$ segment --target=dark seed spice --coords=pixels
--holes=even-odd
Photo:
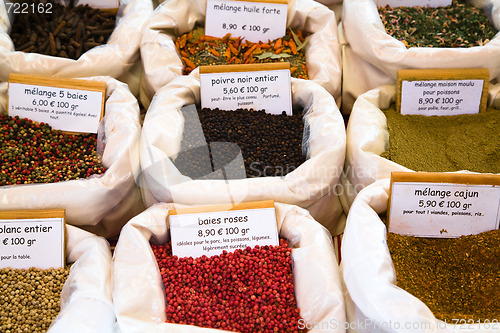
[[[0,149],[0,186],[16,184],[41,183],[50,183],[88,177],[94,174],[103,174],[105,170],[98,157],[95,149],[97,141],[95,134],[69,135],[53,129],[49,125],[0,114],[0,138],[1,142]]]
[[[289,29],[287,35],[273,41],[253,43],[248,41],[244,41],[239,37],[232,37],[228,34],[222,38],[213,37],[204,35],[204,28],[197,26],[194,30],[179,37],[175,43],[184,65],[184,74],[188,74],[198,66],[207,65],[241,64],[256,63],[281,62],[289,62],[291,67],[290,70],[292,77],[308,79],[305,57],[305,48],[307,40],[299,29],[295,32]]]
[[[170,242],[164,245],[152,245],[153,251],[156,257],[165,288],[167,322],[184,324],[242,332],[306,332],[299,328],[300,311],[297,307],[294,292],[291,251],[286,240],[281,239],[279,246],[265,246],[245,249],[210,257],[203,256],[199,258],[178,258],[172,255]]]
[[[389,148],[381,156],[416,171],[441,172],[447,172],[463,170],[485,173],[500,173],[500,111],[492,108],[487,108],[486,112],[475,114],[467,114],[452,116],[437,116],[403,115],[392,108],[383,111],[386,116],[389,135]]]
[[[51,7],[47,6],[45,1],[36,0],[29,3],[34,3],[34,7],[30,5],[28,10],[15,15],[10,35],[14,43],[16,51],[36,53],[73,59],[77,59],[84,53],[93,47],[105,44],[115,27],[116,19],[114,15],[110,15],[88,6],[74,6],[70,4],[66,6],[50,1]],[[45,8],[42,12],[38,13],[37,8]],[[35,13],[31,9],[35,7]]]
[[[198,111],[198,118],[201,123],[204,136],[202,141],[195,137],[196,131],[190,130],[188,121],[184,130],[183,142],[208,142],[208,148],[199,145],[193,149],[184,144],[186,152],[178,156],[174,162],[180,171],[187,176],[198,178],[211,172],[222,168],[235,159],[241,150],[247,177],[278,176],[283,176],[300,166],[306,159],[303,153],[302,143],[304,130],[304,125],[302,115],[297,113],[291,116],[285,114],[275,115],[260,111],[239,109],[234,111],[225,111],[217,109],[203,109]],[[220,147],[215,145],[221,142],[233,143],[236,145]],[[207,160],[210,151],[211,157]],[[219,154],[214,158],[215,154]]]
[[[422,7],[400,7],[394,8],[388,7],[382,7],[378,9],[383,23],[388,34],[404,43],[408,47],[430,47],[453,48],[461,48],[477,46],[483,46],[496,36],[497,31],[490,23],[484,11],[469,4],[464,0],[453,0],[452,5],[445,7],[432,8]]]
[[[388,233],[387,242],[396,271],[397,285],[424,302],[437,318],[452,323],[458,319],[472,320],[483,323],[489,321],[500,320],[500,254],[500,229],[475,235],[466,236],[450,239],[436,239],[405,236],[392,233]]]

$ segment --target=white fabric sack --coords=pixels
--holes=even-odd
[[[488,68],[490,72],[490,80],[495,83],[500,80],[500,34],[497,34],[487,45],[468,48],[448,48],[414,47],[407,49],[403,43],[387,34],[378,12],[375,0],[347,0],[343,2],[342,27],[340,32],[342,43],[343,76],[342,91],[342,113],[349,113],[357,97],[367,91],[383,85],[396,83],[398,69],[445,68]],[[491,17],[493,24],[497,31],[500,30],[500,1],[496,0],[475,1],[477,7],[484,8],[487,15]]]
[[[200,85],[198,69],[187,76],[179,77],[158,91],[145,117],[141,140],[141,164],[144,177],[143,191],[147,208],[157,202],[169,202],[196,205],[265,200],[269,199],[299,206],[308,209],[313,217],[335,235],[339,234],[343,228],[342,208],[336,193],[339,177],[343,169],[345,150],[345,131],[344,122],[332,96],[323,88],[309,80],[292,79],[292,102],[295,108],[304,109],[304,118],[311,132],[304,139],[303,149],[306,149],[308,159],[300,166],[283,177],[262,177],[235,179],[192,179],[182,174],[172,161],[181,150],[181,141],[184,128],[184,117],[180,111],[183,106],[200,103]]]
[[[163,244],[170,239],[169,226],[167,222],[168,210],[181,207],[173,204],[160,203],[148,209],[128,222],[123,228],[115,250],[112,266],[114,307],[121,333],[136,332],[221,332],[221,330],[204,328],[188,325],[165,323],[165,292],[158,266],[149,242],[151,240],[159,244]],[[328,231],[313,219],[307,211],[296,206],[275,203],[279,235],[287,239],[292,250],[293,271],[295,294],[301,317],[306,321],[300,325],[312,328],[309,332],[344,332],[345,314],[343,292],[332,244],[332,238]]]
[[[102,238],[75,227],[66,225],[66,251],[67,263],[72,263],[69,275],[62,289],[60,302],[61,310],[48,329],[47,333],[110,333],[115,332],[115,326],[116,320],[114,312],[111,294],[111,250],[108,242]]]
[[[144,31],[140,49],[142,59],[144,79],[141,83],[140,99],[143,105],[148,107],[155,92],[176,77],[182,75],[183,65],[175,46],[175,40],[183,34],[192,30],[196,23],[204,25],[206,6],[206,0],[170,0],[164,2],[157,7]],[[339,46],[335,13],[323,5],[311,0],[289,0],[287,26],[307,32],[312,33],[306,46],[306,62],[309,78],[319,84],[332,94],[340,107],[341,72],[340,46]]]
[[[387,109],[396,100],[396,87],[392,85],[385,85],[362,94],[356,101],[350,115],[346,133],[347,139],[346,157],[344,173],[341,180],[344,189],[351,189],[350,191],[346,191],[348,206],[352,204],[355,196],[361,189],[369,185],[378,179],[389,178],[392,171],[411,171],[410,169],[380,156],[388,148],[389,138],[386,118],[382,110]],[[488,105],[500,108],[500,85],[496,85],[489,88]]]
[[[107,169],[103,175],[95,175],[88,178],[52,183],[29,184],[4,186],[0,187],[0,210],[53,209],[66,209],[66,223],[78,226],[101,236],[108,237],[118,235],[121,227],[132,217],[144,210],[144,206],[139,188],[136,184],[135,177],[139,172],[140,165],[139,158],[139,147],[141,127],[139,123],[139,107],[136,99],[129,90],[127,85],[109,77],[94,77],[87,80],[106,81],[106,99],[104,109],[104,116],[100,124],[97,147],[104,146],[102,154],[102,163]],[[0,84],[0,113],[7,114],[7,84]]]
[[[107,43],[93,48],[82,54],[80,58],[76,60],[34,53],[26,53],[15,50],[13,42],[9,35],[11,27],[6,10],[5,4],[3,0],[0,3],[0,82],[7,81],[9,73],[17,73],[71,78],[78,77],[87,77],[104,75],[114,77],[126,82],[131,82],[133,86],[138,85],[134,76],[130,71],[139,58],[139,46],[142,33],[148,19],[153,11],[153,5],[151,0],[121,0],[117,16],[116,26]]]
[[[499,328],[492,329],[493,325],[488,328],[482,322],[480,326],[476,324],[459,325],[452,322],[447,324],[443,321],[436,319],[431,311],[422,301],[395,285],[396,281],[395,271],[386,241],[387,230],[385,225],[378,215],[387,211],[390,183],[390,179],[382,179],[367,187],[358,194],[349,212],[342,242],[342,259],[341,268],[346,289],[346,308],[347,320],[351,328],[350,332],[413,332],[417,333],[426,332],[495,332],[499,333]]]

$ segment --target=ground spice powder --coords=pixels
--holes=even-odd
[[[492,108],[487,108],[486,112],[475,114],[468,114],[453,116],[435,116],[403,115],[392,107],[383,111],[386,116],[389,135],[388,149],[381,156],[415,171],[440,172],[449,172],[463,170],[484,173],[500,173],[500,111]]]
[[[388,232],[387,242],[396,272],[397,285],[424,302],[438,319],[453,323],[459,320],[472,320],[483,323],[500,319],[500,257],[500,229],[479,234],[447,239],[406,236]]]
[[[483,10],[475,7],[463,0],[454,0],[450,6],[434,8],[422,7],[402,7],[392,8],[388,6],[379,8],[378,10],[383,24],[388,34],[404,43],[407,48],[412,47],[435,47],[450,48],[482,46],[489,42],[497,33],[496,29],[492,26]]]

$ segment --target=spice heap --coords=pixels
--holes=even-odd
[[[61,5],[58,2],[35,0],[26,12],[16,14],[10,35],[17,51],[37,53],[73,59],[77,59],[85,52],[93,47],[105,44],[115,27],[116,19],[114,15],[110,15],[88,6]],[[37,8],[44,8],[40,13]]]
[[[465,236],[450,239],[440,238],[435,239],[400,235],[388,232],[387,241],[396,272],[397,285],[424,302],[438,319],[452,322],[458,318],[484,323],[493,320],[500,320],[500,304],[498,300],[500,296],[500,230],[495,230],[475,235]]]
[[[57,130],[52,130],[48,124],[34,122],[30,120],[0,114],[0,124],[1,128],[0,135],[0,159],[1,163],[0,172],[0,186],[16,184],[41,183],[50,183],[88,177],[94,174],[103,174],[105,170],[98,157],[95,149],[97,141],[95,134],[70,135]]]
[[[221,38],[204,35],[204,27],[196,27],[195,29],[181,36],[176,40],[175,44],[184,64],[184,74],[188,74],[198,66],[207,65],[241,64],[256,63],[281,62],[289,62],[291,67],[290,70],[292,77],[304,79],[308,79],[305,56],[305,48],[307,40],[299,29],[295,32],[289,29],[287,35],[273,41],[252,43],[239,37],[232,37],[229,33]]]
[[[0,332],[46,332],[51,324],[58,314],[60,310],[60,296],[62,288],[69,274],[69,266],[68,268],[52,269],[46,269],[46,270],[34,268],[24,269],[16,269],[6,268],[0,269],[0,279],[1,283],[0,292]]]
[[[206,141],[210,147],[214,147],[215,142],[229,142],[237,145],[238,151],[229,148],[219,149],[211,149],[211,161],[204,163],[199,163],[204,160],[200,155],[204,152],[193,150],[190,156],[184,156],[182,163],[178,160],[174,161],[177,167],[184,164],[191,170],[179,170],[189,176],[207,174],[207,166],[212,171],[211,165],[216,170],[230,163],[241,150],[244,162],[247,177],[283,176],[294,170],[306,160],[302,153],[302,145],[304,126],[301,114],[294,113],[291,117],[285,114],[275,115],[262,111],[238,109],[234,111],[225,111],[217,109],[206,109],[198,110],[198,115]],[[196,139],[186,126],[182,139],[191,142]],[[217,154],[217,162],[220,166],[214,165],[213,154]]]
[[[492,108],[487,108],[486,112],[475,114],[465,114],[453,116],[437,116],[403,115],[395,110],[394,105],[391,108],[383,111],[386,116],[389,135],[389,149],[385,152],[381,156],[416,171],[439,172],[447,172],[465,170],[483,173],[500,173],[500,111]]]
[[[400,7],[392,8],[388,6],[379,8],[378,10],[387,33],[405,44],[407,48],[412,47],[431,47],[452,48],[482,46],[489,42],[495,36],[497,32],[491,24],[483,10],[475,7],[463,0],[454,0],[450,6],[434,8],[422,7]]]
[[[194,258],[178,258],[171,255],[171,244],[151,246],[156,257],[165,288],[167,304],[166,310],[167,322],[200,326],[242,332],[305,332],[298,328],[300,310],[297,308],[294,293],[291,251],[286,240],[281,239],[279,246],[248,247],[244,250],[237,250],[233,253],[224,253],[218,256]]]

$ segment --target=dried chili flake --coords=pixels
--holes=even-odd
[[[295,32],[289,29],[286,35],[273,41],[253,43],[238,37],[232,37],[228,34],[221,38],[204,35],[204,27],[196,27],[195,29],[179,37],[175,43],[184,65],[184,74],[188,74],[198,66],[207,65],[215,65],[247,63],[259,63],[280,62],[285,61],[290,62],[290,66],[296,69],[292,74],[293,77],[304,79],[308,79],[305,56],[305,49],[308,39],[304,37],[300,29]]]
[[[407,48],[412,47],[430,47],[453,48],[461,48],[477,46],[483,46],[496,36],[497,31],[490,23],[484,11],[469,4],[464,0],[454,0],[450,6],[436,8],[418,7],[402,7],[392,8],[388,6],[379,8],[378,10],[383,24],[388,34],[404,43]]]

